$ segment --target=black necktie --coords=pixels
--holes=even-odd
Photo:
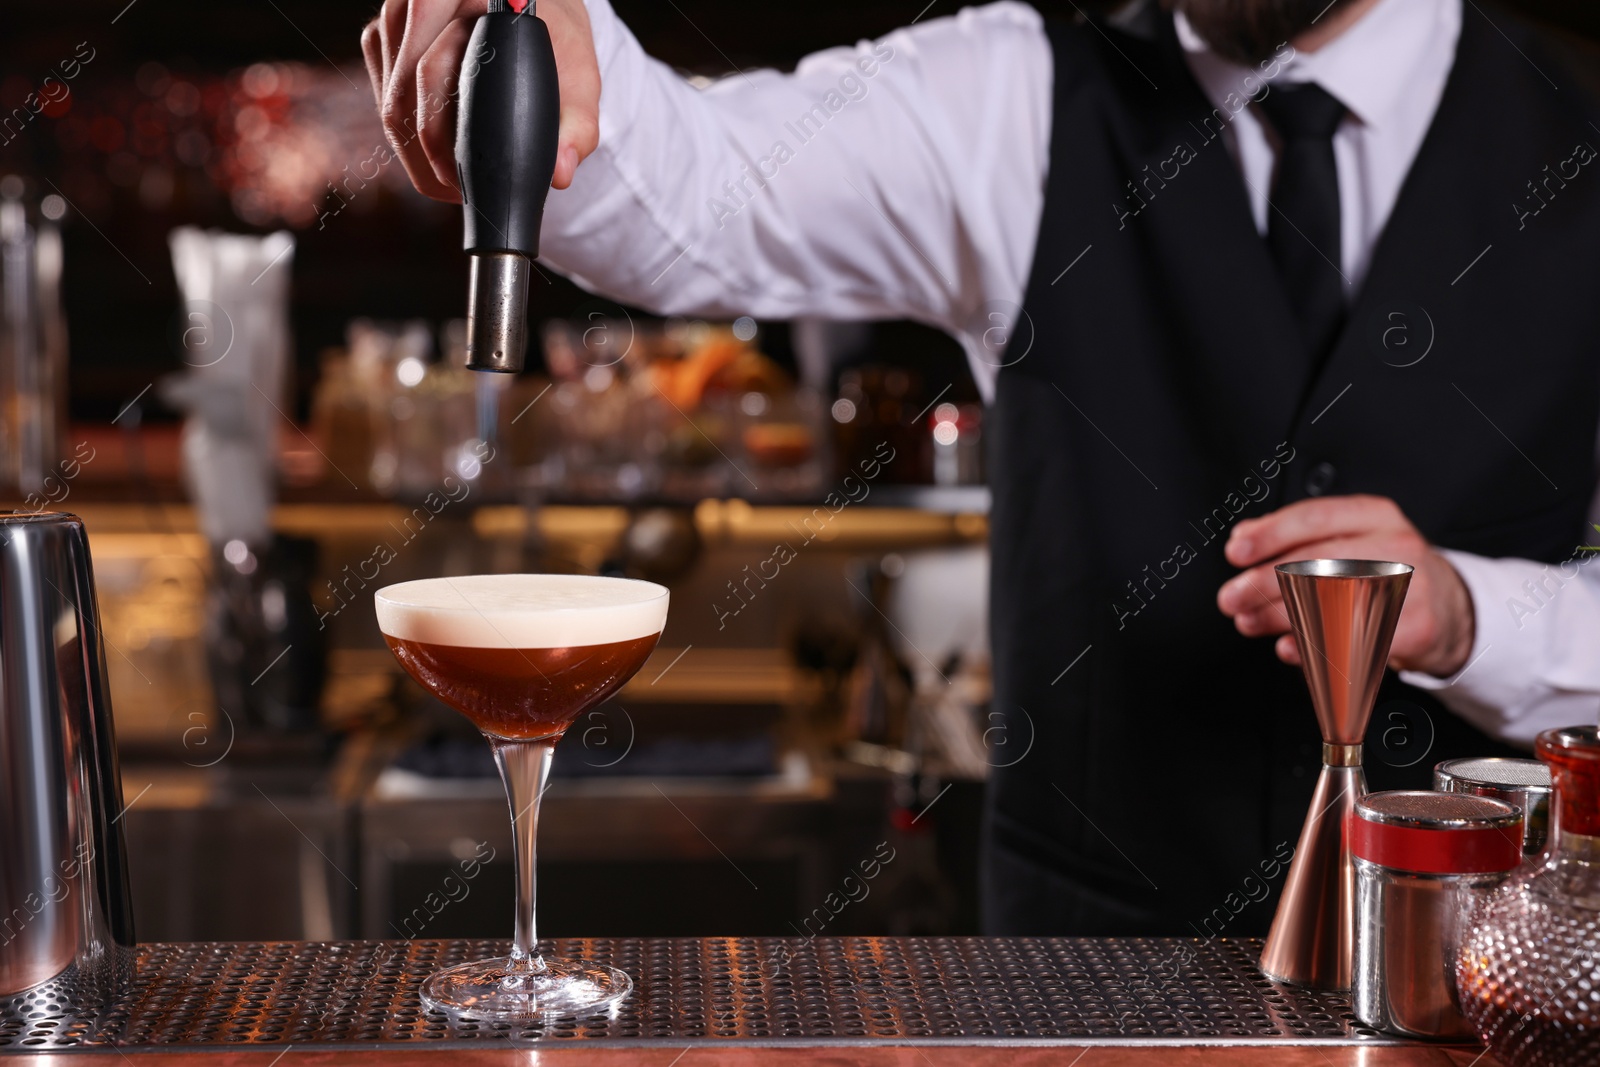
[[[1259,104],[1282,142],[1271,199],[1267,241],[1314,361],[1320,361],[1332,346],[1344,316],[1341,265],[1339,189],[1332,138],[1347,108],[1316,84],[1273,86]]]

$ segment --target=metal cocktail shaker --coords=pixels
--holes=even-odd
[[[1511,805],[1485,797],[1425,791],[1394,791],[1370,794],[1357,804],[1348,832],[1357,877],[1356,928],[1352,974],[1352,1005],[1358,1019],[1368,1026],[1407,1037],[1464,1040],[1476,1035],[1458,1007],[1455,978],[1457,955],[1475,906],[1522,860],[1522,813]]]
[[[1510,804],[1524,813],[1524,840],[1523,851],[1526,856],[1536,856],[1544,852],[1548,839],[1552,780],[1549,766],[1537,760],[1488,757],[1448,760],[1437,764],[1434,770],[1434,787],[1437,791],[1485,796]]]
[[[135,940],[121,826],[122,794],[105,677],[103,646],[87,538],[81,520],[68,514],[0,511],[0,999],[16,996],[41,1007],[97,1004],[111,998],[131,972]]]

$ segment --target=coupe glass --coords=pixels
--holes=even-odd
[[[537,950],[535,848],[539,804],[556,744],[572,721],[619,690],[639,670],[655,646],[667,618],[668,590],[649,582],[574,575],[483,575],[413,581],[385,587],[375,594],[377,617],[387,643],[405,670],[438,698],[470,719],[489,741],[507,791],[512,815],[517,906],[511,955],[459,965],[431,975],[422,986],[423,1004],[457,1018],[493,1021],[523,1021],[551,1016],[587,1014],[610,1009],[633,988],[625,973],[590,961],[539,955]]]

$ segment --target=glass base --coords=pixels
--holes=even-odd
[[[559,1016],[581,1016],[610,1011],[632,990],[632,981],[624,972],[587,960],[545,956],[534,961],[534,970],[512,974],[509,956],[463,964],[434,973],[422,984],[421,998],[426,1008],[443,1012],[455,1019],[514,1022],[539,1020]]]

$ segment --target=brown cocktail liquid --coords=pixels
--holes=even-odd
[[[516,649],[442,645],[385,637],[387,644],[407,672],[428,691],[472,721],[484,734],[508,740],[527,741],[560,736],[577,717],[615,693],[643,664],[659,640],[659,633],[641,638],[613,643],[560,648]]]

